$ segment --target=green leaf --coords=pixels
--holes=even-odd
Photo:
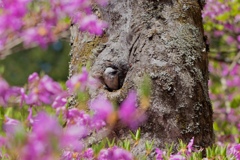
[[[137,140],[134,133],[131,131],[130,132],[132,139],[136,141]]]
[[[13,109],[12,107],[7,107],[9,108],[6,108],[5,116],[10,117],[12,117],[9,115],[12,115]]]
[[[170,157],[171,154],[173,149],[174,144],[173,142],[170,146],[170,144],[166,144],[167,153],[166,154],[167,157]]]
[[[225,157],[227,156],[227,147],[226,146],[221,148],[221,153],[220,154]]]
[[[108,147],[113,147],[115,144],[115,138],[111,139],[113,140],[111,142],[107,137],[106,139]]]
[[[70,24],[71,23],[71,19],[69,17],[65,17],[63,20],[64,22]]]
[[[229,12],[225,12],[225,13],[220,15],[216,17],[217,20],[222,21],[227,21],[230,17],[230,13]]]
[[[98,143],[99,144],[94,144],[92,147],[93,150],[95,154],[98,154],[105,146],[106,142],[104,140]]]
[[[230,103],[231,108],[238,108],[240,105],[240,95],[235,96],[234,98]]]
[[[215,27],[216,29],[220,30],[220,31],[224,29],[224,26],[220,24],[216,24]]]
[[[136,140],[139,140],[141,135],[141,132],[140,127],[136,132],[136,138],[135,136]]]
[[[3,74],[5,69],[3,65],[0,65],[0,76]]]
[[[143,81],[141,85],[140,90],[141,95],[145,97],[149,97],[151,92],[151,80],[149,76],[145,75],[143,79]]]
[[[148,141],[145,142],[145,147],[147,151],[151,151],[154,143],[154,141],[151,142],[151,143]]]
[[[216,131],[220,131],[220,129],[218,125],[218,123],[214,122],[213,125],[214,130]]]
[[[121,142],[123,143],[121,144],[122,148],[124,148],[126,150],[130,151],[130,141],[128,141],[127,139]]]

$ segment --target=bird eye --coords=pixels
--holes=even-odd
[[[117,73],[117,70],[114,71],[109,73],[109,74],[114,75],[118,74]]]

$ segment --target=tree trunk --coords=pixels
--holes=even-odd
[[[152,90],[151,94],[150,107],[147,112],[148,119],[142,127],[140,143],[133,150],[136,154],[143,153],[145,148],[144,141],[154,141],[154,146],[164,148],[166,143],[170,144],[174,143],[176,147],[180,139],[187,143],[193,137],[195,138],[194,147],[206,147],[212,145],[214,140],[212,113],[213,113],[208,93],[208,61],[204,37],[201,13],[202,3],[197,0],[110,0],[107,7],[95,9],[95,12],[103,19],[108,22],[109,25],[103,36],[99,37],[90,35],[86,33],[79,33],[75,26],[71,27],[72,37],[72,49],[71,53],[72,57],[70,64],[70,76],[75,73],[79,72],[79,66],[85,65],[86,61],[90,59],[92,63],[91,72],[92,75],[102,80],[103,84],[102,88],[91,93],[94,96],[99,93],[105,93],[110,99],[114,99],[120,102],[125,98],[129,90],[133,89],[137,89],[145,74],[150,76],[152,83]],[[104,87],[104,72],[108,66],[114,66],[120,72],[119,77],[120,82],[117,90],[108,87]],[[122,139],[130,136],[126,129],[119,129],[114,131],[117,139]]]

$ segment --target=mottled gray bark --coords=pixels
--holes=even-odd
[[[213,144],[214,140],[214,135],[212,125],[212,110],[208,92],[208,62],[206,49],[206,45],[204,40],[202,19],[201,15],[202,1],[194,0],[110,0],[108,6],[100,9],[96,9],[97,14],[110,24],[103,37],[97,37],[84,34],[78,33],[77,28],[72,27],[72,58],[70,66],[70,75],[79,71],[79,65],[84,63],[91,58],[92,65],[91,72],[93,76],[103,79],[103,73],[107,67],[112,65],[121,70],[127,71],[125,79],[120,89],[111,92],[103,86],[99,89],[91,93],[94,96],[99,93],[105,93],[111,99],[115,99],[120,103],[130,89],[138,89],[139,85],[143,78],[144,74],[148,74],[152,82],[151,105],[147,112],[148,119],[142,127],[142,137],[139,144],[133,150],[134,154],[144,153],[144,144],[145,140],[154,141],[154,147],[164,148],[166,143],[172,143],[177,144],[179,139],[188,142],[193,137],[195,137],[195,147],[206,147]],[[126,129],[118,129],[112,135],[119,139],[123,139],[130,136]]]

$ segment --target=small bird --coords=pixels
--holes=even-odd
[[[119,71],[117,67],[113,66],[109,67],[107,67],[104,72],[103,75],[103,80],[108,90],[109,89],[110,91],[119,89],[120,88],[119,77]]]

